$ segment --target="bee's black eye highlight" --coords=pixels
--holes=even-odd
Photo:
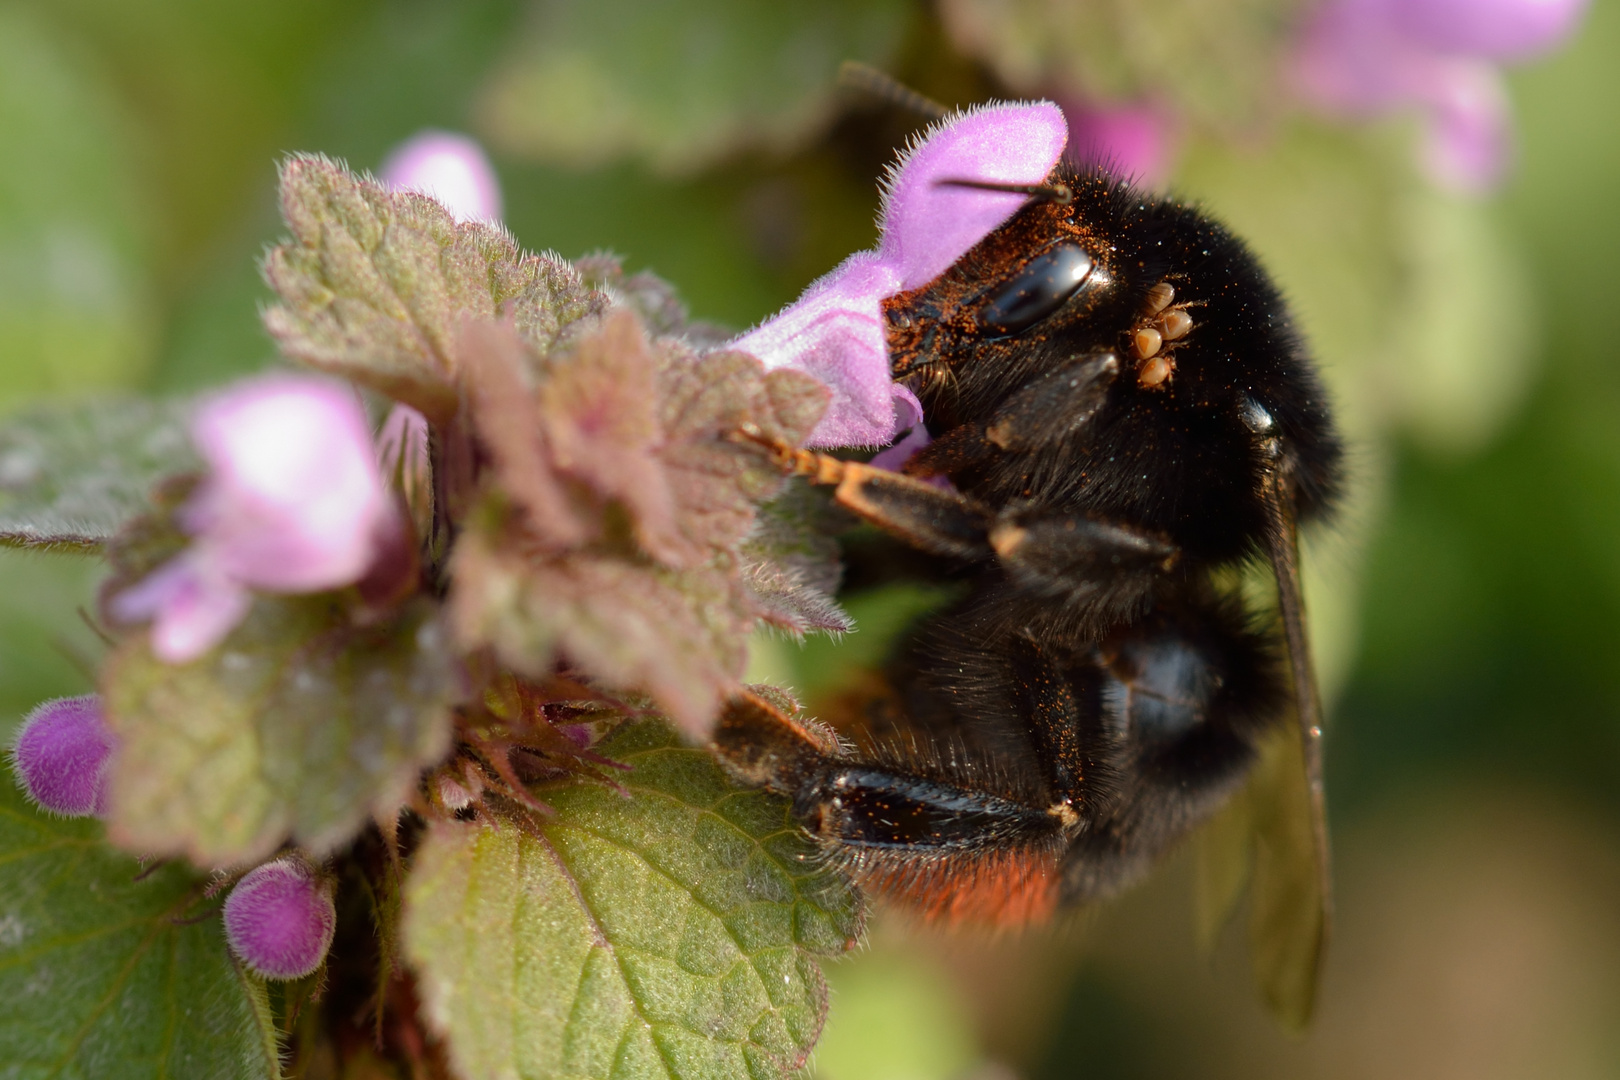
[[[1066,242],[1057,245],[1028,263],[1020,273],[993,295],[978,314],[977,321],[982,327],[1004,334],[1017,333],[1055,312],[1079,289],[1091,272],[1094,263],[1088,253],[1077,244]]]

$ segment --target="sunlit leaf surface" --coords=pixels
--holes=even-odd
[[[415,605],[390,624],[366,628],[348,627],[328,599],[259,599],[246,622],[219,647],[193,663],[177,667],[153,658],[142,635],[124,642],[102,677],[109,721],[121,740],[110,783],[112,834],[129,849],[151,854],[183,854],[202,865],[232,865],[268,855],[289,837],[319,855],[347,841],[374,811],[393,812],[422,769],[447,751],[450,732],[449,702],[457,687],[444,636],[428,604]]]
[[[540,791],[556,817],[437,823],[427,834],[406,889],[405,947],[419,975],[427,1016],[449,1041],[454,1063],[467,1080],[502,1077],[775,1077],[802,1065],[823,1024],[827,991],[815,959],[851,948],[861,925],[856,901],[837,878],[814,866],[811,847],[776,797],[733,789],[705,751],[681,747],[662,723],[641,722],[612,737],[598,749],[634,768],[624,779],[628,797],[601,785],[582,784]]]

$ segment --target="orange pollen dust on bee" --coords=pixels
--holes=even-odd
[[[1048,922],[1057,908],[1059,890],[1058,851],[1054,848],[1025,847],[970,854],[958,853],[933,857],[922,863],[915,859],[877,860],[853,869],[860,887],[910,910],[928,920],[950,925],[967,924],[1007,928]]]

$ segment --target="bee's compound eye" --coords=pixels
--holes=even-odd
[[[1060,308],[1082,286],[1092,269],[1093,261],[1084,249],[1074,243],[1060,243],[1028,263],[1020,273],[994,294],[978,316],[980,326],[1004,333],[1016,333],[1047,317]]]

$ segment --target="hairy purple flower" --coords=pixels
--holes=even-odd
[[[1423,163],[1434,180],[1455,190],[1482,191],[1494,185],[1504,174],[1511,147],[1509,103],[1497,64],[1545,52],[1571,34],[1584,11],[1586,0],[1326,0],[1305,24],[1292,61],[1293,82],[1306,101],[1333,115],[1370,118],[1404,108],[1417,108],[1426,119]]]
[[[106,770],[116,741],[104,721],[99,695],[91,695],[50,700],[36,707],[23,722],[15,738],[12,754],[14,767],[28,795],[45,810],[71,817],[104,814]]]
[[[936,124],[889,175],[881,217],[881,241],[876,250],[857,253],[815,283],[782,312],[734,340],[729,346],[759,357],[769,367],[791,367],[818,378],[833,391],[829,408],[806,443],[811,446],[884,445],[922,418],[915,396],[891,379],[880,301],[932,280],[1020,208],[1025,196],[950,185],[950,179],[1038,185],[1061,157],[1069,129],[1060,109],[1050,102],[990,105],[957,114]]]
[[[217,644],[248,611],[251,589],[288,593],[315,592],[354,584],[367,572],[379,550],[402,532],[395,504],[384,486],[366,419],[352,388],[323,378],[277,374],[246,381],[204,403],[192,422],[192,435],[211,470],[180,517],[195,541],[187,551],[112,601],[113,613],[122,620],[154,619],[152,646],[159,657],[176,663],[192,660]]]
[[[501,193],[496,173],[479,143],[470,137],[442,131],[427,130],[419,133],[395,149],[382,166],[380,179],[397,190],[408,190],[427,195],[439,201],[459,220],[478,220],[493,223],[500,220],[502,209]]]
[[[254,868],[235,885],[224,906],[223,917],[229,947],[251,970],[268,979],[291,980],[310,974],[320,966],[332,942],[335,929],[335,908],[331,883],[322,880],[302,858],[290,856]]]

